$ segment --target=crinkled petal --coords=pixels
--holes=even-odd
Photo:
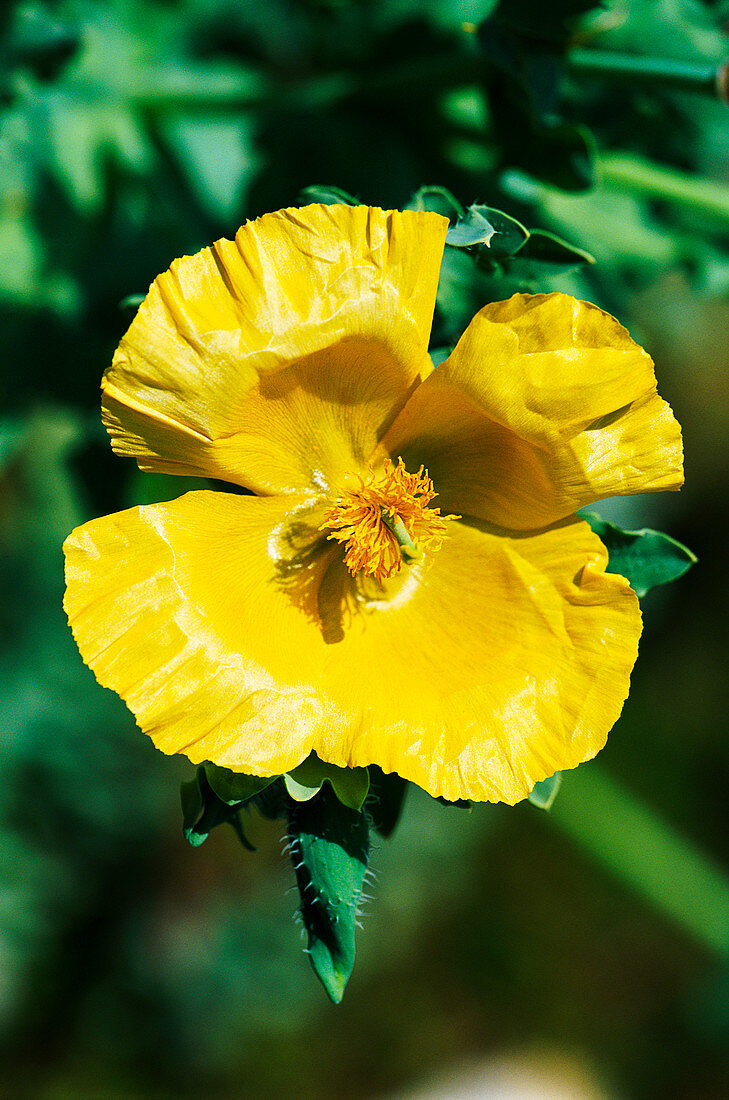
[[[537,534],[524,535],[452,522],[450,536],[429,564],[415,564],[388,583],[388,590],[351,614],[340,564],[332,566],[323,584],[320,605],[329,602],[331,648],[321,683],[328,707],[314,746],[321,759],[340,765],[377,764],[416,783],[434,795],[513,803],[525,797],[537,781],[595,756],[621,712],[635,658],[642,623],[637,598],[623,577],[606,573],[607,552],[585,522],[572,518]],[[342,627],[338,634],[333,627],[339,615]]]
[[[679,488],[683,482],[681,433],[669,407],[657,394],[652,361],[614,318],[594,306],[562,294],[516,295],[507,301],[486,306],[475,317],[449,358],[417,389],[383,440],[383,452],[402,457],[410,470],[424,463],[438,492],[441,510],[479,517],[491,523],[519,530],[535,529],[570,515],[580,507],[609,496]]]
[[[447,220],[433,213],[385,211],[364,207],[315,205],[268,214],[241,227],[234,242],[223,240],[191,257],[179,259],[153,283],[103,380],[103,417],[117,453],[134,456],[142,469],[222,478],[266,495],[339,485],[349,472],[362,468],[416,384],[432,370],[427,350]]]
[[[184,753],[194,762],[206,760],[253,774],[277,774],[301,762],[309,754],[322,714],[319,684],[324,646],[315,615],[307,612],[308,591],[317,586],[316,561],[300,567],[311,574],[310,585],[293,564],[287,573],[287,540],[298,515],[306,514],[307,502],[293,497],[260,499],[213,492],[193,492],[171,503],[136,508],[88,523],[74,531],[65,542],[67,586],[65,605],[81,654],[101,682],[125,699],[140,725],[164,753]],[[298,600],[291,599],[290,588],[295,581]]]

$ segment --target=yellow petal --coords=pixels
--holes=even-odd
[[[642,623],[637,599],[624,578],[604,572],[608,553],[586,524],[574,518],[531,536],[451,523],[451,534],[430,565],[412,565],[408,577],[395,577],[378,602],[376,591],[355,616],[342,594],[346,591],[341,564],[331,567],[322,589],[328,589],[331,644],[322,683],[328,710],[314,747],[321,758],[333,764],[354,766],[375,763],[419,784],[434,795],[513,803],[525,797],[536,781],[593,757],[603,745],[627,695]],[[338,616],[342,630],[333,629]]]
[[[153,283],[103,380],[103,416],[117,453],[136,457],[141,468],[221,478],[265,494],[339,485],[346,474],[363,466],[416,383],[432,369],[427,350],[447,220],[429,212],[387,212],[373,208],[317,205],[265,215],[241,228],[234,242],[223,240],[193,256],[177,260]]]
[[[516,295],[507,301],[487,306],[474,318],[450,357],[416,390],[382,442],[385,453],[403,457],[409,469],[425,464],[439,495],[441,510],[475,516],[512,529],[536,529],[573,513],[579,507],[610,496],[679,488],[683,482],[681,432],[668,405],[657,394],[652,361],[615,319],[594,306],[562,294]]]
[[[324,646],[310,599],[318,586],[317,561],[297,566],[290,557],[292,524],[306,524],[307,501],[251,498],[224,493],[194,492],[170,503],[137,508],[88,523],[72,533],[65,543],[67,586],[65,605],[81,654],[101,682],[124,698],[143,729],[164,753],[184,752],[194,763],[205,760],[254,774],[278,774],[306,758],[323,711],[318,687]],[[290,598],[293,584],[298,598]]]

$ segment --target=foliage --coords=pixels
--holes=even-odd
[[[5,1046],[3,1091],[11,1095],[238,1095],[244,1081],[276,1096],[389,1094],[416,1075],[532,1042],[582,1052],[584,1063],[626,1095],[722,1095],[726,1078],[726,784],[729,767],[725,735],[727,634],[725,555],[729,242],[727,108],[702,85],[581,67],[575,51],[602,50],[713,67],[728,55],[724,5],[690,0],[597,4],[450,0],[273,0],[269,3],[40,0],[0,8],[0,314],[4,353],[0,384],[0,710],[3,732],[0,1032]],[[593,519],[616,569],[647,590],[643,547],[654,541],[648,568],[676,577],[691,560],[679,543],[634,527],[666,526],[696,550],[702,562],[681,584],[647,593],[646,629],[630,702],[600,762],[566,775],[549,814],[477,807],[469,814],[446,809],[375,768],[341,809],[334,777],[302,774],[247,794],[207,766],[186,782],[185,829],[198,845],[220,819],[242,822],[257,854],[242,853],[230,830],[216,830],[197,852],[181,845],[170,763],[137,733],[124,707],[82,667],[61,612],[61,539],[82,520],[190,488],[164,476],[146,477],[111,455],[96,412],[99,376],[149,281],[174,258],[234,232],[242,220],[295,202],[307,198],[441,209],[453,222],[439,290],[432,354],[440,359],[481,305],[519,290],[566,290],[618,314],[656,358],[662,386],[686,428],[689,488],[678,500],[623,502]],[[303,912],[306,935],[338,981],[352,961],[353,939],[332,946],[333,899],[318,857],[322,801],[358,826],[345,915],[355,914],[365,866],[364,814],[382,837],[371,860],[381,871],[345,1007],[335,1026],[296,961],[279,852],[281,826],[306,849],[308,871],[321,899]],[[533,798],[549,803],[554,783]]]

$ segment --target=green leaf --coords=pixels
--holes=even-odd
[[[395,773],[385,773],[377,765],[369,765],[370,786],[368,810],[373,827],[385,838],[389,837],[397,825],[401,815],[408,788],[408,782]]]
[[[180,792],[183,817],[183,832],[185,837],[192,846],[199,846],[207,837],[207,832],[203,835],[197,833],[195,827],[202,814],[204,803],[203,793],[198,779],[199,773],[199,768],[195,778],[181,783]]]
[[[223,802],[229,805],[240,804],[248,801],[272,783],[278,776],[260,777],[237,773],[213,764],[205,764],[204,768],[207,780],[215,795]]]
[[[653,587],[673,581],[684,575],[697,560],[696,556],[678,541],[663,533],[648,528],[635,531],[626,531],[594,514],[582,512],[582,518],[586,520],[608,550],[610,571],[625,576],[638,597],[642,597]]]
[[[485,218],[479,208],[475,206],[470,206],[463,217],[459,219],[455,226],[450,227],[446,236],[446,244],[455,247],[470,247],[481,244],[488,245],[496,230],[492,224]]]
[[[118,307],[121,312],[128,313],[135,313],[144,300],[146,295],[139,293],[128,295],[119,302]]]
[[[436,185],[428,185],[420,188],[415,192],[405,209],[410,210],[435,212],[447,217],[452,222],[462,218],[466,215],[465,209],[455,196],[447,188]]]
[[[226,823],[233,827],[241,842],[248,850],[255,850],[246,838],[240,822],[239,813],[242,802],[228,804],[219,798],[208,782],[205,766],[199,765],[195,779],[181,783],[181,799],[183,815],[183,834],[193,848],[199,846],[206,840],[213,828]]]
[[[527,241],[530,235],[529,230],[513,217],[497,209],[481,205],[476,205],[469,208],[482,216],[495,230],[487,245],[478,250],[479,266],[492,267],[492,261],[504,259],[520,251]]]
[[[325,782],[329,783],[342,804],[354,810],[361,810],[369,789],[369,776],[367,768],[343,768],[321,761],[313,752],[305,761],[283,777],[289,795],[297,802],[307,801],[314,797]]]
[[[437,367],[449,357],[453,350],[454,345],[446,345],[448,346],[434,347],[429,350],[430,357],[434,367]]]
[[[359,200],[347,192],[334,186],[324,185],[313,185],[303,188],[299,194],[299,202],[303,204],[314,203],[322,203],[328,205],[344,205],[355,206],[362,205]]]
[[[346,808],[326,786],[313,798],[304,802],[291,802],[287,834],[301,900],[301,911],[308,940],[308,951],[312,966],[331,1000],[339,1004],[354,964],[356,919],[369,857],[369,837],[366,814]]]
[[[79,48],[82,36],[77,28],[54,18],[44,5],[17,5],[5,47],[11,65],[22,65],[32,69],[40,79],[49,81],[55,79],[62,68]]]
[[[527,260],[531,263],[548,265],[552,272],[567,272],[585,264],[595,264],[595,258],[588,251],[571,244],[558,236],[548,231],[540,230],[531,230],[528,239],[519,253],[517,261]]]
[[[191,114],[173,112],[167,114],[161,121],[160,134],[165,147],[180,166],[191,191],[208,214],[232,225],[237,223],[249,183],[258,166],[256,154],[252,152],[253,137],[251,119],[245,112],[236,112],[231,118],[214,111]]]
[[[562,774],[558,771],[551,776],[535,784],[528,797],[528,801],[533,805],[543,810],[550,810],[559,791],[562,780]]]

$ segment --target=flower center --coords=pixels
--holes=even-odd
[[[378,476],[371,474],[367,481],[360,477],[360,488],[343,492],[326,514],[320,530],[329,530],[328,538],[347,545],[344,560],[352,576],[362,572],[381,582],[399,571],[404,562],[409,563],[419,556],[422,548],[437,552],[447,534],[446,521],[460,516],[440,516],[440,508],[429,508],[430,501],[436,496],[431,479],[422,465],[416,474],[408,473],[400,457],[396,466],[389,459],[385,461],[384,472]]]

